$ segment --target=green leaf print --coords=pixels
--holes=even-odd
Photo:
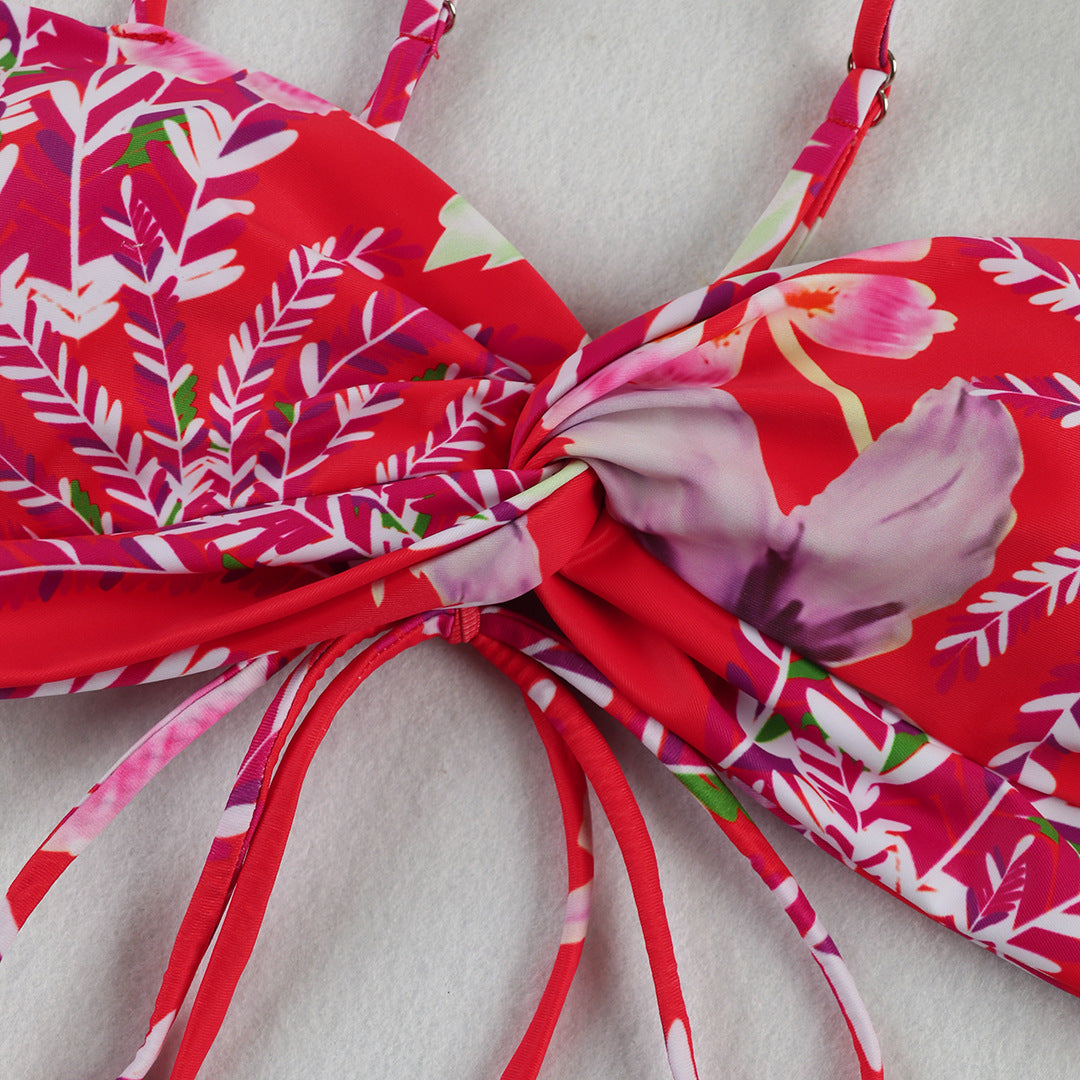
[[[821,734],[824,740],[828,741],[829,736],[822,725],[819,722],[810,712],[805,712],[801,718],[801,726],[804,728],[811,727],[816,727]]]
[[[182,507],[182,500],[177,499],[165,522],[165,526],[170,526],[175,523],[178,514]]]
[[[178,422],[181,435],[185,433],[189,425],[196,417],[197,413],[194,407],[195,393],[195,387],[198,376],[193,372],[177,389],[173,396],[173,409]]]
[[[164,127],[164,121],[169,120],[185,123],[185,114],[181,111],[170,115],[159,117],[144,124],[135,126],[130,130],[128,145],[124,152],[113,164],[114,168],[122,165],[130,168],[149,163],[150,158],[146,148],[150,141],[160,141],[166,143],[171,152],[175,153]]]
[[[691,793],[708,809],[726,821],[736,821],[740,808],[738,801],[726,786],[714,774],[677,773],[678,778]]]
[[[1047,837],[1055,844],[1059,843],[1060,835],[1057,829],[1051,822],[1044,818],[1039,816],[1032,816],[1027,818],[1028,821],[1038,826],[1042,834]]]
[[[887,773],[907,760],[928,741],[928,736],[923,733],[897,732],[894,736],[893,743],[882,769],[882,773]]]
[[[88,523],[95,533],[102,534],[103,528],[100,508],[91,500],[89,494],[83,490],[78,480],[71,480],[70,489],[71,506],[79,516]]]
[[[800,659],[790,664],[788,671],[788,678],[805,678],[820,681],[828,678],[828,672],[808,659]]]
[[[449,366],[445,363],[440,363],[434,367],[428,369],[420,375],[413,376],[411,381],[440,381],[445,379]]]
[[[787,723],[779,713],[773,713],[762,727],[755,738],[755,742],[768,742],[789,733],[790,729]]]
[[[483,269],[487,270],[519,260],[521,256],[515,247],[508,241],[460,195],[453,195],[441,209],[438,219],[444,230],[432,250],[424,267],[424,271],[431,271],[481,256],[488,256]]]

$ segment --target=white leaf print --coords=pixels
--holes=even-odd
[[[981,594],[979,600],[967,606],[967,613],[978,617],[961,631],[941,638],[934,647],[939,651],[955,650],[959,653],[973,647],[979,667],[987,667],[994,658],[1005,654],[1015,629],[1015,623],[1010,619],[1014,612],[1028,605],[1041,607],[1045,603],[1045,615],[1052,615],[1059,604],[1072,605],[1080,592],[1080,550],[1062,546],[1053,553],[1059,561],[1037,561],[1030,568],[1015,572],[1012,579],[1035,587],[1022,591],[991,590]]]
[[[1,192],[11,175],[18,157],[18,146],[12,142],[0,147],[0,190]]]
[[[1071,314],[1080,321],[1080,283],[1074,270],[1056,261],[1057,271],[1050,271],[1041,261],[1037,263],[1026,255],[1023,245],[1017,240],[1010,238],[996,238],[991,242],[1003,252],[1002,257],[989,257],[980,261],[979,268],[993,275],[995,283],[1005,286],[1012,286],[1042,279],[1048,286],[1041,291],[1032,293],[1027,298],[1031,304],[1049,307],[1050,312]]]

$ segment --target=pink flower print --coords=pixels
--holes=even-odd
[[[639,385],[723,385],[740,372],[750,330],[764,317],[778,344],[786,354],[790,327],[795,327],[807,338],[827,348],[891,359],[910,359],[928,347],[935,334],[953,330],[956,319],[952,313],[932,307],[936,299],[932,290],[921,282],[892,275],[858,274],[809,274],[779,282],[748,299],[744,319],[735,327],[716,338],[703,338],[699,324],[642,346],[613,365],[623,384],[632,381]]]
[[[936,334],[953,330],[956,319],[952,313],[933,307],[936,297],[931,288],[920,282],[895,275],[810,273],[778,282],[749,298],[741,321],[720,335],[703,338],[705,324],[698,323],[645,343],[608,364],[561,396],[545,417],[545,425],[558,432],[577,425],[584,410],[626,387],[660,387],[721,386],[733,379],[742,368],[750,332],[764,320],[777,347],[803,377],[836,397],[857,450],[863,451],[873,441],[863,406],[855,392],[834,382],[807,352],[801,338],[831,349],[891,359],[909,359],[928,347]]]
[[[648,341],[620,356],[562,394],[545,415],[544,424],[553,432],[562,434],[565,428],[575,427],[592,406],[636,387],[668,387],[719,386],[731,380],[740,370],[751,324],[742,323],[723,335],[702,341],[704,323],[695,323],[679,331]],[[563,366],[568,375],[574,374],[569,369],[572,359]]]
[[[809,274],[784,281],[751,298],[747,307],[747,319],[764,317],[777,347],[801,376],[832,394],[837,400],[857,451],[863,451],[873,440],[862,403],[854,392],[831,379],[806,350],[794,328],[811,341],[831,349],[892,359],[909,359],[929,346],[935,334],[950,331],[957,321],[952,313],[932,307],[937,297],[924,283],[892,275],[854,274]]]
[[[637,386],[721,386],[735,377],[740,371],[745,351],[745,343],[753,324],[748,325],[744,322],[723,335],[702,340],[689,348],[678,348],[678,335],[641,347],[642,357],[633,354],[637,361],[632,379]],[[668,357],[664,357],[658,350],[650,352],[657,345],[667,345]],[[676,341],[674,350],[667,341]]]
[[[928,347],[935,334],[952,330],[957,319],[952,313],[932,307],[936,299],[932,290],[921,282],[893,275],[857,274],[809,275],[780,282],[770,290],[769,302],[783,301],[768,313],[770,328],[780,319],[785,319],[813,341],[832,349],[893,359],[909,359]],[[758,300],[767,300],[763,293],[749,301],[748,314]]]
[[[587,458],[604,483],[610,511],[637,531],[642,543],[702,593],[753,626],[821,662],[840,665],[898,647],[910,638],[914,618],[952,603],[992,570],[996,549],[1016,518],[1009,497],[1023,469],[1019,437],[1007,410],[958,379],[922,395],[904,421],[888,429],[807,505],[782,514],[763,462],[754,424],[730,395],[720,389],[630,393],[592,408],[572,430],[571,454]]]

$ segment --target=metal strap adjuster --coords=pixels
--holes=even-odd
[[[440,18],[443,10],[446,12],[446,16],[445,25],[443,31],[443,37],[452,30],[456,20],[456,6],[453,0],[443,0]]]
[[[891,50],[887,50],[887,57],[889,64],[889,70],[884,81],[875,93],[880,106],[880,113],[870,126],[876,126],[886,117],[888,106],[888,99],[886,91],[894,81],[897,70],[896,60]],[[847,69],[849,73],[855,69],[853,53],[848,57]]]

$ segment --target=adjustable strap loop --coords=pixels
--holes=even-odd
[[[193,894],[178,931],[156,999],[145,1039],[119,1080],[141,1080],[157,1058],[195,978],[198,969],[217,930],[266,803],[270,778],[287,739],[312,690],[332,663],[358,641],[341,638],[310,650],[282,685],[259,724],[239,771]]]
[[[350,662],[334,679],[318,699],[283,752],[278,770],[269,788],[262,815],[252,834],[246,857],[239,873],[201,984],[197,992],[171,1075],[171,1080],[192,1080],[196,1077],[224,1019],[237,984],[253,949],[284,853],[306,772],[338,709],[374,670],[425,637],[422,619],[413,619],[381,636]]]
[[[883,119],[887,106],[887,95],[895,74],[895,61],[888,49],[888,29],[893,0],[864,0],[848,65],[848,73],[830,105],[825,121],[817,128],[768,207],[722,271],[721,278],[761,272],[773,266],[791,264],[813,228],[826,213],[868,130]]]
[[[531,656],[556,678],[563,680],[625,727],[678,778],[694,797],[700,801],[715,822],[760,877],[793,924],[829,986],[846,1023],[859,1064],[860,1080],[883,1080],[881,1050],[867,1010],[835,942],[822,925],[804,892],[754,822],[748,817],[713,765],[699,752],[654,717],[646,714],[558,633],[538,625],[521,613],[492,608],[485,610],[483,632],[523,656]]]
[[[673,1080],[697,1080],[687,1012],[681,989],[672,939],[665,909],[655,853],[644,818],[614,754],[595,725],[561,679],[552,676],[539,661],[507,645],[482,630],[471,644],[518,684],[534,722],[548,721],[580,764],[608,818],[625,863],[639,917],[653,980]]]
[[[544,991],[523,1037],[501,1076],[501,1080],[533,1080],[539,1073],[574,977],[582,954],[591,905],[594,868],[588,793],[585,777],[581,767],[552,725],[535,713],[530,713],[537,731],[543,742],[560,799],[567,856],[568,890],[562,935]]]
[[[881,123],[887,114],[888,108],[888,91],[896,77],[897,67],[894,55],[891,50],[887,50],[888,72],[886,78],[877,91],[877,97],[879,108],[879,115],[868,125],[874,127]],[[848,61],[848,71],[851,72],[855,70],[854,54],[850,54]]]
[[[239,788],[248,799],[256,785],[258,793],[243,835],[234,836],[226,853],[217,838],[184,919],[155,1010],[147,1040],[122,1080],[138,1080],[156,1057],[219,923],[221,929],[196,996],[170,1080],[194,1080],[220,1027],[256,939],[282,857],[308,766],[339,707],[378,666],[419,642],[439,634],[450,639],[471,640],[479,629],[479,611],[467,609],[459,613],[442,611],[414,617],[381,635],[339,673],[301,722],[288,746],[283,745],[313,689],[331,663],[359,643],[356,635],[344,637],[312,652],[279,694],[257,732],[225,815],[228,820]],[[582,770],[549,724],[538,723],[560,799],[569,866],[567,909],[560,948],[536,1013],[503,1076],[505,1080],[535,1080],[579,962],[587,922],[593,871],[587,790]]]
[[[456,8],[452,0],[408,0],[397,38],[390,51],[380,80],[361,115],[363,121],[390,139],[396,138],[415,86],[431,59],[436,56],[439,40],[453,27],[456,17]]]

